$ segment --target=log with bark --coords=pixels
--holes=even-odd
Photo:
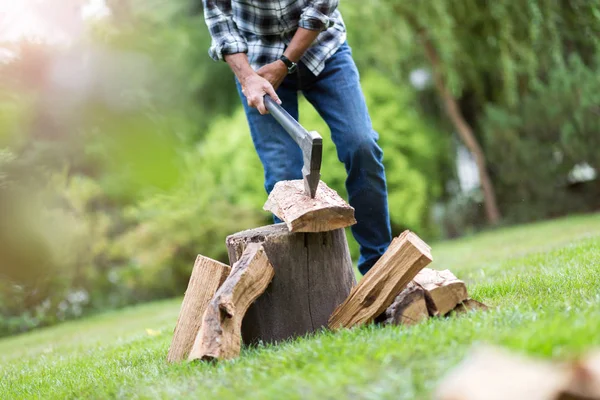
[[[290,181],[281,181],[276,184],[264,206],[265,211],[270,211],[286,223],[290,232],[322,232],[347,227],[356,223],[354,216],[354,209],[349,205],[333,190],[321,181],[318,187],[315,198],[311,198],[305,194],[303,180],[292,180]]]
[[[425,298],[425,291],[419,286],[411,282],[395,299],[391,305],[386,310],[383,315],[382,321],[384,324],[405,325],[414,325],[428,318],[429,316]]]
[[[439,271],[428,268],[425,268],[414,277],[414,282],[425,290],[425,297],[430,315],[435,316],[441,316],[445,315],[452,310],[459,304],[468,299],[467,289],[463,281],[459,280],[448,270]]]
[[[363,278],[358,285],[354,287],[347,299],[334,311],[329,320],[329,327],[335,329],[344,327],[349,328],[353,326],[368,323],[372,321],[386,310],[402,290],[408,285],[418,272],[432,261],[430,247],[411,231],[406,231],[393,240],[386,252]]]
[[[452,310],[451,315],[459,315],[467,313],[473,311],[485,311],[489,309],[489,307],[482,303],[473,299],[468,298],[464,302],[460,303]]]
[[[190,360],[203,359],[230,359],[238,356],[241,348],[241,329],[242,321],[248,308],[265,290],[273,278],[274,271],[261,244],[256,243],[248,245],[240,258],[233,266],[230,274],[210,302],[204,314],[201,326],[189,356]]]
[[[224,264],[201,255],[198,255],[192,271],[187,290],[186,290],[170,347],[167,358],[168,362],[178,362],[186,360],[192,347],[201,325],[204,312],[211,299],[230,273],[230,267]]]
[[[255,242],[261,243],[275,271],[275,276],[271,284],[249,309],[242,324],[242,334],[244,342],[250,344],[260,342],[275,342],[317,331],[326,326],[330,314],[348,295],[355,282],[353,269],[344,229],[318,233],[291,233],[283,223],[245,231],[229,236],[226,241],[231,264],[236,262],[246,247]]]

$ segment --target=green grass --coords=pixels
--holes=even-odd
[[[488,343],[502,345],[520,352],[547,357],[568,358],[600,343],[600,218],[599,214],[504,229],[433,245],[434,268],[448,268],[467,281],[471,295],[493,307],[490,312],[474,312],[458,318],[432,320],[414,327],[366,327],[334,333],[327,332],[278,345],[244,350],[240,359],[224,363],[167,365],[165,358],[181,300],[156,302],[73,322],[0,341],[0,399],[33,398],[207,398],[232,399],[377,398],[403,399],[428,398],[440,378],[463,358],[475,343]]]

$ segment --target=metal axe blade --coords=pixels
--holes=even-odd
[[[272,99],[269,95],[265,95],[264,98],[266,108],[299,146],[302,150],[304,165],[302,171],[306,194],[314,199],[320,180],[320,172],[322,160],[322,138],[317,132],[313,131],[309,132],[301,125],[284,109]]]

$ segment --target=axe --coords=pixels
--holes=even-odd
[[[322,137],[315,131],[308,131],[301,125],[284,109],[272,99],[269,95],[264,95],[265,106],[269,112],[288,133],[299,146],[302,151],[304,163],[302,172],[306,195],[314,199],[317,189],[320,179],[320,173],[322,158]]]

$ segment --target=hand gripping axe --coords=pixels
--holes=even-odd
[[[288,133],[299,146],[302,151],[304,163],[302,171],[306,195],[314,199],[317,189],[320,179],[320,173],[322,158],[322,137],[315,131],[308,131],[301,125],[284,109],[272,99],[269,95],[265,95],[264,98],[265,105],[268,111]]]

